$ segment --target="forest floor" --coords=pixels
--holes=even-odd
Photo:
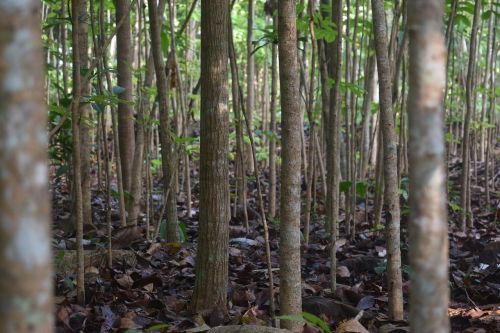
[[[194,268],[196,255],[198,190],[196,183],[193,190],[193,218],[187,218],[184,203],[179,201],[179,219],[185,228],[186,239],[181,243],[166,243],[159,239],[153,242],[146,241],[143,227],[128,227],[114,232],[113,251],[115,258],[112,269],[107,269],[105,263],[106,233],[105,194],[93,193],[94,228],[85,228],[86,267],[86,307],[76,305],[74,231],[71,225],[71,202],[64,182],[54,179],[52,188],[53,196],[55,273],[57,332],[202,332],[213,326],[242,323],[246,324],[269,325],[269,287],[262,225],[257,213],[250,208],[250,232],[247,233],[241,218],[233,218],[230,224],[229,271],[230,287],[228,294],[230,319],[219,313],[212,313],[203,318],[190,316],[189,305],[195,278]],[[408,332],[408,304],[409,276],[407,224],[407,201],[402,195],[402,250],[405,309],[405,321],[391,323],[387,316],[387,291],[385,287],[385,265],[386,251],[383,231],[375,231],[368,222],[373,220],[372,198],[368,196],[367,205],[362,202],[357,205],[357,234],[354,242],[341,238],[338,242],[338,289],[332,294],[329,288],[329,261],[328,236],[324,229],[321,198],[316,208],[317,215],[312,223],[310,245],[302,248],[303,303],[305,311],[315,314],[329,323],[332,329],[336,329],[341,321],[354,317],[360,310],[364,311],[360,322],[370,332]],[[449,311],[453,332],[500,332],[500,196],[498,191],[492,193],[492,208],[486,207],[484,200],[484,188],[472,183],[472,206],[474,217],[474,228],[466,233],[458,232],[456,205],[450,204],[449,214],[450,228],[450,279],[451,301]],[[279,292],[278,238],[279,224],[270,221],[270,233],[275,292]],[[456,161],[450,164],[449,180],[453,183],[458,181],[460,164]],[[113,208],[113,224],[119,226],[118,209]],[[249,208],[256,207],[254,192],[249,194]],[[458,192],[451,191],[450,202],[457,202]],[[496,185],[500,180],[500,166],[498,162],[499,169],[494,171]],[[314,327],[308,326],[306,332],[318,332]],[[480,166],[478,172],[480,178],[483,172]],[[342,215],[340,235],[343,231]],[[155,206],[161,206],[158,199]]]

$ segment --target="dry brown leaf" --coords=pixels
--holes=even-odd
[[[350,273],[348,268],[345,266],[338,266],[337,269],[337,275],[342,278],[346,278],[350,277]]]
[[[340,333],[369,333],[369,332],[359,321],[363,314],[362,310],[356,317],[345,321],[342,321],[337,328],[337,332]]]

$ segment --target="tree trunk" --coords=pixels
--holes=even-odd
[[[277,185],[276,174],[276,139],[277,135],[276,118],[276,106],[278,83],[278,46],[273,42],[272,47],[271,83],[270,119],[269,129],[271,134],[269,145],[269,209],[269,213],[270,218],[274,218],[276,214],[276,189]],[[273,22],[274,30],[277,31],[278,27],[277,17],[273,16]]]
[[[80,123],[80,142],[82,194],[83,214],[83,220],[84,224],[92,224],[91,191],[90,157],[91,149],[90,137],[91,125],[91,111],[90,104],[85,101],[91,93],[90,81],[86,80],[86,82],[82,82],[80,95],[85,100],[81,100],[79,111]],[[79,31],[78,29],[79,39],[80,72],[84,74],[88,72],[89,63],[88,48],[89,50],[88,39],[88,20],[89,22],[87,0],[79,0]]]
[[[371,103],[373,94],[374,86],[375,60],[375,56],[371,55],[367,60],[367,70],[365,71],[364,94],[362,109],[363,115],[362,127],[361,142],[361,149],[360,156],[361,158],[359,175],[360,179],[364,181],[366,177],[368,169],[369,159],[369,146],[371,137],[370,133],[371,107]]]
[[[339,146],[340,108],[340,86],[341,76],[342,40],[342,34],[337,34],[336,38],[333,43],[329,45],[330,50],[327,54],[331,57],[327,61],[330,63],[329,76],[335,81],[330,91],[330,108],[327,123],[325,127],[326,145],[327,188],[326,209],[326,220],[327,228],[330,232],[331,236],[330,248],[331,264],[330,272],[331,286],[332,291],[336,291],[336,241],[338,234],[339,191],[340,173],[340,150]],[[336,25],[338,30],[342,30],[342,0],[334,0],[332,4],[332,20]]]
[[[81,174],[80,128],[80,117],[79,112],[81,85],[80,60],[79,49],[79,0],[72,0],[72,15],[73,61],[73,99],[71,107],[73,145],[73,181],[75,208],[74,213],[75,217],[76,235],[77,259],[77,302],[82,306],[85,302],[84,275],[83,250],[83,208],[82,197]]]
[[[390,61],[388,55],[386,23],[385,17],[384,4],[382,0],[372,0],[372,8],[375,43],[379,81],[380,111],[381,113],[381,126],[383,138],[384,182],[385,186],[384,190],[385,202],[387,206],[386,217],[387,266],[387,279],[389,295],[389,317],[394,320],[402,320],[403,314],[402,280],[401,265],[400,236],[400,222],[399,189],[397,170],[397,140],[395,130],[394,117],[392,109],[392,77],[390,67]]]
[[[120,22],[124,18],[123,24],[118,28],[116,36],[117,54],[117,70],[118,86],[124,89],[118,96],[122,100],[133,102],[133,97],[132,74],[131,70],[133,49],[131,43],[130,10],[129,12],[130,0],[116,0],[116,23]],[[131,179],[134,156],[135,145],[134,122],[134,111],[131,105],[124,103],[118,103],[118,122],[120,145],[120,156],[122,168],[123,186],[125,191],[131,191]]]
[[[255,61],[253,53],[253,28],[255,7],[254,0],[248,0],[247,36],[247,86],[246,114],[251,126],[253,127],[253,113],[255,106],[255,80]],[[254,168],[250,144],[244,144],[245,149],[244,152],[245,160],[244,169],[247,174],[253,174]]]
[[[472,221],[471,217],[466,216],[471,213],[467,208],[470,197],[467,196],[469,179],[470,167],[470,125],[474,107],[473,103],[474,78],[475,57],[477,46],[477,41],[478,27],[480,16],[481,0],[476,0],[475,5],[473,22],[471,31],[468,66],[466,84],[466,111],[464,121],[464,128],[462,148],[462,163],[461,186],[461,191],[460,202],[462,208],[460,212],[460,223],[459,225],[462,231],[465,231],[467,220]],[[469,225],[470,228],[473,225]]]
[[[160,119],[160,123],[159,127],[160,135],[163,176],[164,190],[167,196],[166,200],[167,214],[167,242],[176,242],[179,240],[177,223],[175,181],[173,177],[176,177],[176,165],[177,167],[176,157],[173,153],[173,143],[171,137],[169,118],[169,101],[168,97],[169,85],[169,81],[166,74],[161,46],[160,33],[159,12],[154,0],[148,0],[151,37],[151,46],[154,62],[158,95]],[[160,215],[160,223],[162,218]]]
[[[410,85],[408,105],[410,132],[410,223],[410,257],[412,269],[410,307],[410,322],[412,331],[444,333],[450,332],[450,324],[448,316],[449,289],[448,274],[448,236],[446,212],[446,198],[444,160],[445,152],[443,125],[443,96],[446,78],[446,51],[442,30],[443,2],[438,0],[422,0],[408,2],[408,19],[410,38]]]
[[[44,77],[43,57],[41,41],[40,2],[33,0],[17,2],[0,1],[0,50],[2,50],[2,59],[0,63],[0,264],[2,270],[0,277],[0,331],[8,333],[22,333],[33,332],[35,326],[37,332],[53,332],[53,314],[52,310],[53,280],[49,232],[50,218],[48,183],[46,126],[47,122],[46,102],[44,98]]]
[[[295,0],[279,0],[278,6],[279,66],[282,116],[282,159],[280,213],[281,220],[280,229],[280,302],[282,315],[298,315],[302,312],[301,305],[300,225],[300,209],[301,203],[300,199],[301,185],[301,114],[299,102],[299,85],[297,53],[296,7]],[[282,321],[282,327],[294,331],[300,331],[302,327],[301,323],[294,321]]]
[[[199,238],[197,254],[195,286],[192,307],[195,312],[211,312],[214,308],[227,314],[228,266],[229,210],[229,169],[228,162],[229,140],[229,130],[227,78],[229,4],[227,0],[201,0],[201,96],[200,171],[200,207]]]

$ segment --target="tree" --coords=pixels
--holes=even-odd
[[[228,80],[228,36],[229,2],[225,0],[201,0],[201,106],[200,143],[200,200],[199,233],[196,266],[196,276],[192,307],[195,312],[210,312],[215,309],[227,314],[229,219],[229,165],[228,161],[229,145],[229,135],[228,96],[227,88]]]
[[[130,22],[130,0],[116,0],[116,21],[117,25],[123,19],[123,23],[118,27],[116,38],[117,51],[117,73],[119,92],[118,97],[126,102],[118,103],[118,121],[120,145],[120,155],[122,170],[123,186],[125,191],[130,191],[135,145],[134,122],[134,114],[133,107],[128,102],[133,102],[132,94],[133,90],[131,69],[132,63],[131,29]]]
[[[460,198],[461,209],[459,226],[462,231],[465,231],[466,226],[472,227],[472,213],[468,208],[470,204],[470,144],[471,146],[470,129],[471,119],[475,110],[474,101],[475,74],[477,43],[477,38],[480,16],[481,2],[480,0],[476,0],[475,3],[473,19],[470,38],[469,57],[466,81],[466,110],[464,122],[463,136],[462,153],[461,193]]]
[[[90,155],[91,150],[90,145],[91,117],[91,111],[90,104],[81,101],[79,110],[80,118],[80,140],[81,170],[83,217],[84,224],[88,224],[92,223],[91,190]],[[88,47],[89,49],[88,36],[88,0],[80,0],[78,10],[79,26],[78,24],[79,44],[80,71],[85,74],[88,70],[89,64]],[[82,82],[80,96],[90,96],[91,89],[89,81]]]
[[[269,141],[269,202],[268,209],[270,218],[274,218],[276,213],[276,189],[277,185],[276,176],[276,123],[276,106],[278,83],[278,48],[275,42],[272,44],[271,77],[271,94],[269,111],[270,113],[270,117],[269,130],[271,134]],[[273,28],[276,32],[278,30],[277,17],[273,15]]]
[[[282,315],[298,315],[302,312],[301,285],[300,236],[301,150],[301,114],[299,100],[299,85],[297,51],[296,5],[294,0],[278,0],[278,34],[280,89],[281,94],[282,126],[282,158],[281,181],[280,216],[281,221],[280,228],[280,303]],[[283,321],[283,327],[298,332],[301,328],[300,323],[293,321]]]
[[[387,282],[389,294],[389,317],[394,320],[402,320],[403,314],[402,278],[401,267],[399,188],[397,170],[397,146],[394,119],[392,108],[392,78],[388,53],[386,21],[385,17],[384,4],[383,0],[372,0],[373,25],[379,82],[379,92],[383,149],[385,196],[385,202],[387,206],[386,219],[387,269]]]
[[[443,99],[446,77],[446,52],[444,38],[442,31],[443,2],[438,0],[421,0],[408,2],[408,21],[410,28],[410,87],[408,105],[410,132],[409,150],[410,166],[410,258],[412,267],[410,305],[410,319],[412,331],[444,333],[450,332],[450,324],[448,316],[449,289],[448,280],[448,235],[446,213],[446,197],[444,164],[445,152],[443,126]]]
[[[176,157],[173,153],[173,141],[172,143],[169,121],[169,98],[168,94],[169,88],[169,81],[166,72],[163,57],[163,52],[161,47],[159,15],[158,8],[154,0],[148,0],[152,49],[153,56],[156,75],[156,80],[158,95],[160,118],[160,122],[159,129],[160,133],[162,164],[164,176],[163,182],[167,208],[167,241],[172,242],[177,242],[178,238],[176,204],[175,178],[176,174]]]
[[[44,72],[40,22],[40,1],[0,1],[0,48],[1,52],[0,71],[0,266],[2,270],[0,277],[0,331],[8,333],[47,332],[53,332],[52,293],[52,271],[49,229],[50,223],[50,213],[47,186],[48,181],[46,124],[47,120],[47,112],[44,95]]]
[[[254,0],[248,0],[248,8],[247,31],[247,78],[246,76],[247,84],[247,91],[246,110],[247,118],[252,126],[253,121],[253,114],[255,106],[255,61],[253,51],[253,30],[255,6]],[[245,144],[245,162],[244,169],[247,173],[252,174],[254,170],[251,148],[249,144]]]
[[[330,50],[326,50],[329,57],[329,74],[334,82],[329,93],[330,98],[328,118],[325,125],[326,131],[326,158],[327,180],[326,217],[327,228],[330,232],[330,252],[331,260],[330,277],[332,290],[336,290],[336,241],[338,233],[339,192],[340,173],[339,152],[340,103],[341,60],[342,58],[342,34],[337,34],[333,42],[328,46]],[[334,0],[332,4],[332,19],[338,31],[342,31],[342,0]]]
[[[75,207],[74,212],[75,216],[76,236],[77,260],[77,300],[80,305],[85,304],[84,271],[83,236],[83,205],[82,198],[81,155],[80,124],[81,118],[79,113],[81,96],[81,79],[79,37],[79,11],[80,7],[79,0],[72,0],[72,27],[73,49],[72,53],[73,67],[73,98],[71,106],[71,116],[73,143],[72,147],[73,171],[74,203]]]

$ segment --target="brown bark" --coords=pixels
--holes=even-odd
[[[130,0],[116,0],[116,20],[117,24],[123,19],[123,24],[118,28],[116,36],[117,54],[117,71],[118,85],[125,90],[117,95],[120,99],[131,102],[133,101],[132,71],[131,73],[133,49],[131,43],[131,37],[130,14],[129,8],[130,4]],[[124,103],[118,103],[118,125],[120,144],[120,156],[122,168],[123,186],[125,191],[130,191],[131,187],[131,179],[134,156],[135,145],[134,122],[134,111],[131,105]]]
[[[410,210],[410,258],[412,270],[411,281],[410,314],[411,331],[445,333],[450,332],[450,324],[448,316],[449,289],[448,274],[448,233],[446,213],[445,166],[445,151],[443,127],[443,95],[446,78],[446,52],[444,38],[442,31],[443,2],[438,0],[422,0],[408,2],[408,18],[410,38],[410,87],[408,105],[410,132]]]
[[[0,331],[8,333],[22,333],[33,332],[35,326],[37,332],[46,333],[53,332],[52,291],[52,270],[49,229],[50,223],[47,158],[47,138],[46,134],[47,112],[44,98],[43,57],[41,41],[40,2],[34,0],[17,2],[0,2],[0,101],[0,266],[2,270],[0,277]]]
[[[299,96],[299,85],[297,53],[296,7],[295,0],[279,0],[278,7],[279,65],[282,119],[282,158],[281,181],[280,215],[281,219],[280,230],[280,302],[282,315],[299,315],[301,311],[301,277],[300,254],[300,222],[301,162],[301,116]],[[282,326],[293,331],[301,331],[302,325],[295,321],[283,321]]]
[[[73,182],[75,209],[74,211],[76,230],[77,262],[77,302],[82,306],[85,302],[84,275],[83,258],[83,208],[82,197],[81,174],[80,132],[80,119],[79,112],[81,85],[80,60],[79,47],[79,0],[72,0],[72,27],[73,49],[73,98],[71,112],[73,144]]]
[[[229,140],[229,130],[227,78],[229,4],[227,0],[201,0],[201,108],[200,159],[200,211],[199,238],[197,255],[195,287],[192,302],[192,309],[196,312],[210,312],[215,308],[227,314],[228,267],[229,209],[229,169],[228,162]]]
[[[397,170],[397,143],[392,105],[392,78],[388,53],[386,24],[383,0],[372,0],[372,8],[374,31],[375,44],[379,82],[379,87],[381,126],[383,138],[384,176],[385,189],[384,187],[385,202],[387,206],[386,215],[387,269],[387,278],[389,297],[389,315],[391,319],[400,320],[403,318],[402,280],[401,265],[399,188]]]
[[[307,163],[308,165],[306,177],[306,198],[304,216],[304,244],[307,246],[309,242],[309,234],[311,218],[312,198],[314,170],[315,168],[315,144],[316,126],[313,113],[314,101],[316,61],[317,53],[317,43],[315,35],[313,18],[315,7],[315,0],[309,0],[308,6],[309,24],[309,30],[311,37],[311,53],[309,85],[307,109],[307,113],[310,126],[309,139],[309,144],[307,154]]]
[[[79,110],[80,123],[81,171],[83,215],[83,220],[84,224],[92,224],[91,194],[90,154],[91,152],[90,143],[91,119],[91,111],[90,104],[84,101],[90,96],[91,92],[90,82],[82,82],[80,96],[82,97]],[[87,6],[87,0],[80,0],[78,9],[79,13],[79,24],[78,28],[79,42],[80,72],[87,73],[89,66],[89,60],[88,51],[89,47],[88,38],[88,24],[89,18]]]
[[[342,40],[342,34],[337,34],[336,38],[332,44],[328,45],[330,49],[328,53],[330,65],[329,71],[330,77],[335,81],[330,91],[330,107],[326,127],[325,125],[326,145],[327,192],[326,205],[326,218],[327,228],[331,233],[330,252],[331,259],[330,278],[332,291],[336,290],[336,273],[337,269],[336,256],[336,241],[338,233],[339,193],[340,171],[340,147],[339,143],[340,119],[340,86],[341,76]],[[342,31],[342,0],[334,0],[332,4],[332,20],[336,25],[338,30]]]
[[[468,227],[472,227],[472,219],[468,207],[470,200],[468,196],[470,166],[470,125],[474,110],[473,98],[474,92],[474,69],[476,60],[475,58],[477,46],[477,39],[479,20],[480,20],[481,4],[481,0],[476,0],[475,5],[473,22],[471,31],[468,66],[466,84],[466,111],[464,121],[463,139],[462,148],[462,166],[460,203],[462,208],[460,212],[460,222],[459,226],[463,232],[466,228],[466,222],[470,222]]]
[[[177,223],[175,179],[176,175],[177,158],[174,153],[169,121],[169,100],[167,94],[169,90],[169,81],[166,74],[163,58],[163,53],[161,48],[159,14],[158,8],[153,0],[148,0],[151,37],[151,51],[153,55],[154,63],[155,67],[159,106],[160,120],[159,130],[160,132],[160,140],[162,148],[161,152],[164,184],[164,190],[167,196],[166,204],[167,212],[167,241],[172,242],[176,242],[179,240]]]

